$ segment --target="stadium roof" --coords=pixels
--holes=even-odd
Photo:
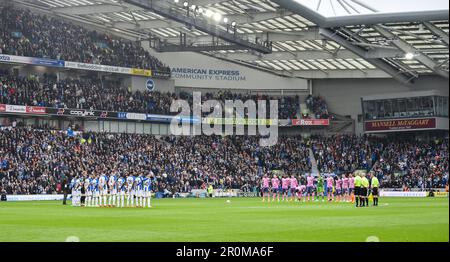
[[[417,6],[413,9],[410,0],[404,10],[400,5],[390,10],[379,5],[372,6],[366,3],[377,1],[357,0],[186,0],[189,6],[194,5],[217,26],[225,29],[236,21],[236,32],[245,39],[253,41],[266,38],[273,42],[273,53],[264,55],[251,50],[223,50],[205,51],[201,53],[285,76],[309,78],[363,78],[391,76],[402,82],[407,83],[423,74],[435,74],[447,78],[449,74],[449,35],[448,4],[447,0],[428,0],[428,9]],[[111,30],[128,37],[147,40],[150,34],[170,42],[176,43],[180,41],[180,32],[186,33],[190,45],[200,45],[213,40],[208,34],[181,23],[169,20],[155,13],[119,0],[14,0],[21,5],[40,9],[70,19]],[[171,8],[183,10],[184,0],[153,0],[153,2],[163,2]],[[221,22],[213,21],[217,12]]]

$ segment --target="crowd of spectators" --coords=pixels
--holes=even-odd
[[[164,137],[159,139],[150,135],[94,133],[82,133],[71,135],[67,132],[5,127],[0,130],[0,191],[6,190],[8,194],[33,194],[42,193],[51,194],[58,191],[58,187],[62,181],[86,172],[90,174],[110,174],[115,171],[123,175],[154,172],[157,182],[156,188],[160,192],[169,191],[173,193],[189,192],[193,189],[200,189],[205,183],[212,184],[214,188],[231,189],[249,188],[254,189],[259,186],[261,174],[276,170],[290,174],[302,174],[310,170],[309,151],[301,138],[284,138],[275,146],[270,148],[260,147],[257,137],[219,137],[215,136],[177,137]]]
[[[173,100],[180,99],[185,99],[192,105],[193,101],[192,97],[192,93],[183,92],[178,95],[174,93],[164,93],[157,91],[140,91],[132,92],[131,90],[121,87],[120,83],[109,80],[102,81],[90,78],[74,79],[69,79],[58,81],[50,76],[46,76],[36,79],[14,76],[6,72],[0,72],[0,104],[39,106],[59,108],[87,109],[123,112],[161,114],[176,114],[169,111]],[[245,102],[250,99],[255,101],[259,100],[263,100],[267,101],[275,99],[279,100],[279,119],[291,119],[296,118],[300,107],[298,97],[284,97],[278,98],[261,95],[250,95],[234,94],[230,92],[220,92],[216,94],[208,93],[202,94],[202,101],[213,99],[220,101],[222,106],[225,106],[224,101],[229,100],[241,99]],[[270,117],[270,106],[267,102],[267,116]]]
[[[366,136],[354,136],[343,135],[326,138],[317,137],[312,140],[312,147],[320,172],[334,172],[340,174],[350,173],[354,170],[371,170],[375,171],[381,182],[383,187],[390,188],[399,188],[403,187],[414,188],[443,188],[448,183],[449,157],[449,143],[448,139],[429,142],[425,142],[416,140],[407,140],[396,137],[392,138],[381,138]]]
[[[263,94],[252,94],[234,93],[230,91],[220,91],[216,93],[206,93],[202,94],[202,101],[211,100],[216,100],[220,102],[221,106],[225,108],[225,101],[229,100],[234,101],[241,101],[244,103],[248,101],[254,101],[256,105],[256,117],[258,117],[258,101],[265,101],[266,111],[266,118],[272,118],[270,113],[271,109],[270,102],[272,100],[278,100],[278,115],[279,119],[297,119],[300,108],[300,101],[299,96],[283,96],[279,97],[271,96]],[[192,101],[192,93],[182,92],[180,94],[180,99],[187,99],[188,101]],[[244,111],[244,117],[248,117],[248,111]]]
[[[312,168],[310,161],[309,148],[313,150],[320,172],[325,173],[346,174],[358,170],[375,171],[383,188],[444,188],[448,182],[448,140],[427,143],[416,141],[400,141],[362,136],[336,136],[328,138],[320,137],[305,139],[298,137],[280,137],[278,145],[271,147],[259,147],[258,137],[235,136],[229,137],[207,136],[182,137],[168,136],[158,138],[151,135],[96,133],[83,133],[37,129],[25,127],[3,127],[0,131],[0,191],[6,190],[7,194],[51,194],[59,191],[63,180],[85,173],[90,174],[105,174],[118,173],[124,175],[145,173],[153,173],[157,179],[156,188],[158,192],[181,193],[203,188],[210,183],[215,189],[228,189],[257,190],[260,185],[261,176],[275,171],[300,176],[303,183],[306,174],[311,172]]]
[[[150,69],[166,73],[170,73],[170,69],[159,60],[143,49],[138,42],[133,42],[99,32],[87,30],[86,28],[67,22],[61,19],[33,13],[28,10],[16,9],[10,6],[0,7],[0,54],[5,54],[30,57],[45,58],[77,62],[145,69]]]
[[[328,107],[326,102],[322,97],[309,95],[306,99],[306,104],[309,111],[313,114],[313,118],[320,119],[327,119],[331,116],[329,116]],[[301,117],[305,118],[309,118],[312,116],[308,115],[304,115]]]

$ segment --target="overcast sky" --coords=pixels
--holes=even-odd
[[[449,4],[448,0],[358,0],[384,13],[401,12],[414,11],[437,10],[449,10]],[[335,16],[331,3],[332,1],[336,15],[347,15],[346,11],[339,4],[337,0],[322,0],[320,11],[321,14],[327,16]],[[319,0],[294,0],[314,10],[316,10]],[[345,0],[350,3],[362,11],[362,13],[370,13],[370,11],[357,6],[350,0]]]

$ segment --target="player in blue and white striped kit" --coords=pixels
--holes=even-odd
[[[100,207],[106,207],[107,203],[108,188],[107,184],[108,180],[107,176],[105,174],[101,174],[98,180],[98,185],[100,197]]]
[[[98,180],[98,176],[93,175],[92,179],[91,180],[91,188],[93,196],[93,206],[98,207],[99,205],[99,193]]]
[[[109,197],[108,206],[113,207],[116,205],[117,189],[116,181],[117,179],[115,174],[113,172],[113,174],[109,176],[108,184],[109,192]]]
[[[119,207],[123,208],[125,204],[126,184],[126,181],[124,177],[119,177],[117,180],[116,184],[118,192],[117,205],[117,206],[121,206]]]
[[[143,190],[144,189],[143,182],[144,177],[141,175],[139,175],[135,180],[135,187],[136,203],[136,207],[143,207],[143,199],[144,195]]]
[[[92,202],[91,203],[92,198],[91,181],[91,179],[90,178],[86,176],[86,178],[84,180],[84,185],[86,201],[86,206],[91,206]]]
[[[75,183],[75,206],[81,206],[81,189],[83,185],[83,179],[81,177],[77,177]]]
[[[134,207],[134,186],[135,178],[134,176],[130,174],[127,178],[126,180],[127,198],[127,207]]]
[[[152,179],[151,175],[146,176],[143,181],[144,189],[144,200],[143,207],[148,206],[146,207],[151,208],[151,202],[152,184]]]

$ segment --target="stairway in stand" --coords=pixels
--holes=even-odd
[[[311,173],[316,174],[320,173],[319,172],[317,162],[314,155],[313,151],[310,147],[309,152],[309,157],[312,168],[311,166]]]

